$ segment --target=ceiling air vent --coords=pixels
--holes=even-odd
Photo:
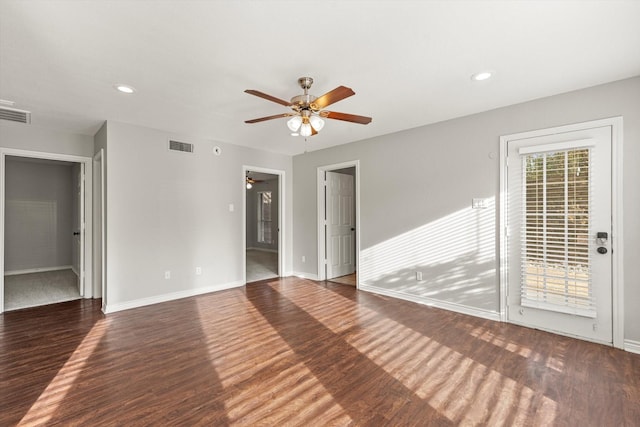
[[[189,143],[181,142],[173,140],[169,140],[169,149],[173,151],[177,151],[189,153],[193,153],[193,148],[194,150],[193,144]]]
[[[0,106],[0,119],[3,120],[12,121],[21,123],[30,124],[31,122],[31,112],[23,110],[16,109],[3,106]]]

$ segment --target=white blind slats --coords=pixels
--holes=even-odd
[[[593,297],[591,279],[591,232],[590,228],[591,196],[591,150],[587,147],[567,148],[555,151],[548,151],[543,148],[539,152],[529,149],[520,151],[523,163],[522,207],[523,215],[521,234],[521,264],[522,268],[521,303],[525,306],[530,306],[591,317],[595,317],[595,302]]]

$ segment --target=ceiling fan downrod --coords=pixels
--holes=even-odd
[[[304,94],[295,96],[291,100],[292,108],[296,111],[308,110],[311,103],[318,98],[309,94],[308,91],[313,83],[313,78],[309,77],[300,77],[298,80],[299,86],[304,90]]]

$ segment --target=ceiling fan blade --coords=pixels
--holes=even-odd
[[[336,112],[332,111],[322,111],[320,115],[323,117],[331,119],[357,123],[362,124],[367,124],[371,122],[373,118],[369,117],[363,116],[345,113]]]
[[[284,114],[280,114],[269,116],[264,117],[248,120],[246,120],[245,123],[256,123],[260,122],[274,119],[288,117],[296,114],[288,113],[282,113]]]
[[[314,101],[310,105],[313,110],[316,111],[320,110],[334,103],[351,96],[356,93],[350,88],[343,86],[339,86],[333,90],[319,97]]]
[[[256,90],[252,90],[248,89],[245,92],[264,99],[280,104],[286,106],[291,106],[292,104],[288,101],[283,100],[267,94]]]

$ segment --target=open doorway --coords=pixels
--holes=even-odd
[[[279,172],[256,168],[245,167],[244,173],[245,201],[244,205],[245,227],[245,283],[253,282],[278,277],[282,274],[282,240],[281,236],[282,210],[282,177]]]
[[[357,274],[359,245],[359,220],[358,161],[343,163],[318,168],[318,278],[352,286],[358,286]]]
[[[20,150],[2,149],[0,153],[1,174],[0,179],[0,205],[2,233],[0,244],[0,254],[2,261],[2,273],[0,277],[0,312],[55,303],[93,296],[90,287],[91,280],[86,281],[86,259],[91,259],[91,237],[85,232],[92,227],[85,220],[86,214],[91,212],[90,207],[91,191],[85,192],[86,174],[91,172],[91,165],[87,165],[88,160],[82,157],[29,152]]]

